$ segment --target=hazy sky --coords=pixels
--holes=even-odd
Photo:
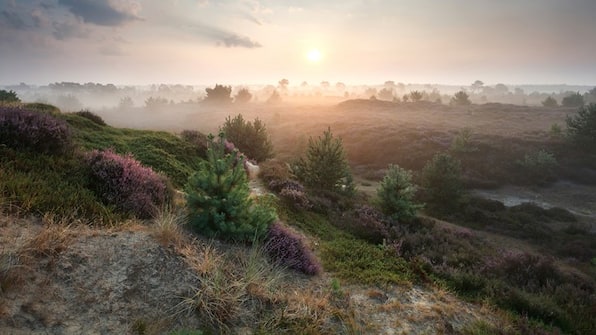
[[[501,82],[508,84],[596,84],[596,0],[340,0],[336,1],[302,0],[0,0],[0,84],[28,83],[39,84],[61,81],[92,82],[124,84],[170,83],[203,84],[277,83],[282,78],[288,78],[292,86],[305,81],[318,84],[323,80],[333,82],[380,84],[387,80],[408,83],[435,83],[468,85],[477,78],[490,85]],[[317,62],[307,60],[308,51],[317,48],[323,57]]]

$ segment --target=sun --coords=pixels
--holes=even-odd
[[[322,53],[317,49],[312,49],[308,51],[307,55],[306,55],[308,60],[313,63],[317,63],[321,61],[322,57]]]

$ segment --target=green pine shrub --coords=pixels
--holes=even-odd
[[[187,205],[189,212],[190,225],[199,233],[211,237],[215,236],[225,239],[244,241],[250,241],[265,234],[269,226],[276,218],[275,212],[270,208],[254,202],[251,197],[246,174],[242,163],[243,159],[236,150],[226,154],[226,141],[223,134],[216,140],[210,135],[210,142],[206,161],[202,162],[197,172],[191,176],[185,188],[187,195]]]
[[[576,115],[567,117],[566,121],[567,125],[567,133],[573,142],[582,147],[587,149],[594,150],[596,147],[596,103],[590,103],[589,105],[580,107]]]
[[[261,162],[273,157],[273,146],[270,139],[265,125],[260,119],[256,118],[253,122],[245,121],[240,113],[236,117],[232,118],[228,116],[219,131],[224,133],[227,140],[231,142],[243,153],[250,159],[253,159],[258,162]]]
[[[340,193],[348,195],[353,194],[354,190],[354,186],[352,177],[343,147],[341,138],[334,138],[330,128],[329,128],[316,140],[311,137],[309,140],[306,154],[295,164],[294,171],[299,180],[303,182],[306,186],[316,189]]]
[[[0,102],[6,102],[11,103],[15,102],[17,103],[21,101],[18,97],[16,93],[17,92],[11,91],[13,90],[8,91],[4,90],[0,90]]]
[[[414,198],[416,193],[416,187],[412,182],[412,173],[396,165],[390,165],[386,173],[377,190],[377,202],[382,211],[396,221],[411,221],[416,215],[416,211],[423,206],[414,202]]]
[[[424,166],[421,177],[421,185],[424,189],[424,198],[429,209],[433,212],[445,213],[457,209],[461,202],[464,192],[461,175],[461,165],[460,161],[445,153],[438,153]]]
[[[532,153],[526,154],[523,160],[517,160],[516,163],[521,170],[524,181],[526,182],[545,183],[554,180],[555,176],[555,170],[558,164],[557,160],[553,154],[543,149]]]

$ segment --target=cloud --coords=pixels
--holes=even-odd
[[[206,37],[215,41],[217,45],[221,46],[222,45],[229,48],[232,47],[255,48],[263,47],[262,45],[246,36],[242,36],[232,32],[226,31],[222,29],[215,27],[203,25],[196,25],[197,31],[201,36]]]
[[[129,6],[124,6],[122,5],[116,6],[107,0],[58,0],[59,4],[65,6],[74,15],[80,18],[85,22],[103,26],[120,26],[132,21],[140,20],[135,11],[136,4],[129,4]]]

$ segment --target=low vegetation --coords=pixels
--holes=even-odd
[[[177,136],[172,133],[115,128],[105,123],[102,118],[88,111],[64,114],[47,106],[3,105],[0,111],[0,209],[44,217],[67,218],[95,225],[116,224],[132,218],[151,226],[152,234],[161,244],[181,255],[194,268],[199,285],[177,307],[198,317],[205,327],[192,333],[232,333],[242,326],[260,334],[285,333],[313,334],[366,332],[366,326],[355,321],[349,295],[340,289],[338,280],[351,285],[367,285],[384,288],[396,285],[446,288],[472,304],[487,304],[510,313],[505,319],[514,325],[513,330],[479,322],[460,329],[463,334],[588,334],[596,325],[592,316],[596,292],[593,238],[576,215],[562,208],[545,209],[531,203],[508,207],[501,202],[470,196],[465,188],[489,170],[495,181],[523,179],[533,185],[552,182],[569,166],[582,163],[572,155],[589,149],[589,145],[576,147],[576,143],[590,143],[592,104],[580,108],[577,116],[568,117],[569,142],[564,138],[537,137],[534,143],[512,140],[497,153],[491,137],[464,128],[457,133],[430,133],[410,142],[411,157],[395,156],[405,164],[382,165],[387,171],[365,180],[371,183],[379,181],[375,199],[357,191],[348,160],[351,154],[329,128],[320,136],[305,143],[306,152],[298,161],[271,159],[271,144],[263,122],[246,122],[242,116],[227,118],[217,139],[189,129]],[[20,280],[18,255],[0,250],[0,297]],[[245,160],[240,151],[261,162],[260,180],[275,196],[251,194],[244,165]],[[285,294],[288,271],[301,272],[304,284],[327,280],[323,273],[336,279],[330,287],[308,286],[299,294]],[[57,253],[68,243],[60,229],[44,233],[58,244],[38,242],[36,249],[48,254]],[[377,148],[390,147],[393,142],[376,136]],[[499,245],[491,234],[517,241]],[[132,324],[139,334],[146,326],[142,320]],[[492,162],[482,162],[482,155],[499,158]],[[216,87],[224,95],[230,96],[226,87]],[[415,91],[408,96],[413,101],[419,100]],[[424,102],[407,103],[418,109]]]

